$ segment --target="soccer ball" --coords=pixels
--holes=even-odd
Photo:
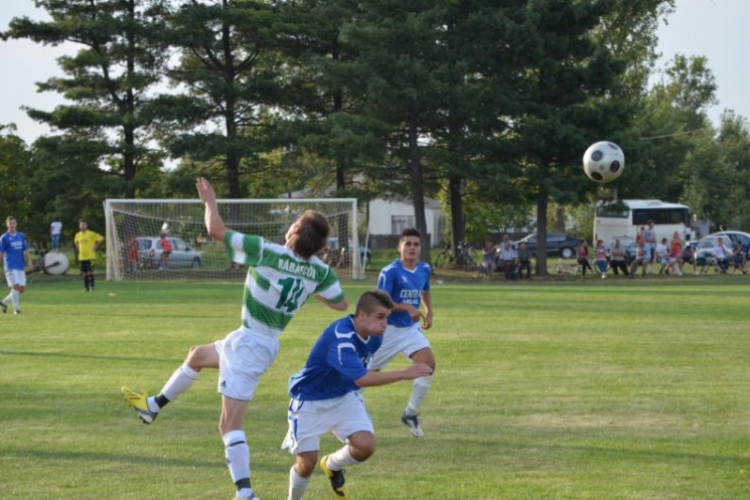
[[[623,170],[625,165],[625,159],[624,154],[621,148],[613,142],[605,141],[600,141],[590,146],[583,155],[583,166],[585,174],[592,180],[598,183],[608,183],[619,177]]]

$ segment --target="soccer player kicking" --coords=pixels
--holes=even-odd
[[[199,178],[196,184],[199,195],[205,206],[205,224],[210,236],[225,243],[230,261],[255,268],[247,273],[242,311],[242,326],[219,341],[191,348],[183,365],[176,370],[157,396],[153,397],[123,387],[122,391],[126,400],[145,424],[152,423],[162,408],[190,388],[203,368],[219,368],[218,392],[222,394],[222,408],[219,425],[225,448],[225,455],[231,476],[237,488],[236,498],[257,500],[250,481],[250,451],[245,434],[242,429],[243,417],[258,385],[260,376],[271,366],[279,351],[279,336],[309,297],[314,295],[332,309],[343,311],[349,307],[336,274],[314,255],[327,245],[330,226],[325,216],[309,209],[293,223],[286,234],[286,246],[267,242],[261,237],[243,234],[227,229],[219,214],[215,191],[207,179]]]
[[[400,257],[381,271],[378,283],[378,288],[388,293],[395,303],[393,312],[388,319],[388,327],[383,338],[383,344],[368,365],[369,370],[381,370],[400,352],[414,362],[429,365],[434,372],[436,364],[430,345],[419,324],[422,319],[422,328],[428,329],[432,326],[433,318],[430,289],[430,281],[431,269],[429,265],[419,260],[421,245],[421,234],[419,229],[408,227],[402,231],[398,248]],[[413,436],[422,438],[423,432],[418,417],[421,406],[431,386],[432,374],[415,379],[410,399],[400,420],[408,426]],[[424,305],[424,315],[420,311],[420,305]]]
[[[4,269],[7,283],[11,291],[0,303],[1,312],[6,314],[9,302],[13,304],[14,314],[21,314],[20,303],[20,295],[25,291],[26,283],[26,275],[25,270],[27,266],[30,270],[32,266],[28,242],[24,234],[17,231],[17,220],[10,215],[6,220],[7,231],[0,238],[0,262],[4,264]]]
[[[330,431],[345,445],[337,451],[320,459],[320,468],[329,479],[336,498],[347,499],[344,468],[365,462],[376,451],[373,424],[358,389],[365,387],[383,385],[430,375],[433,369],[425,364],[414,364],[403,370],[388,372],[368,371],[366,367],[368,361],[381,345],[383,333],[387,326],[387,319],[394,305],[389,295],[379,289],[363,293],[357,304],[355,313],[330,324],[315,343],[303,369],[291,377],[289,382],[291,399],[288,412],[289,429],[282,447],[297,455],[296,462],[290,470],[290,478],[288,500],[302,500],[319,457],[320,436]]]

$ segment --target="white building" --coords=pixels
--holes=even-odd
[[[400,199],[390,200],[378,198],[369,202],[369,211],[368,232],[370,236],[381,235],[398,235],[406,227],[416,227],[416,220],[413,204],[411,200]],[[428,198],[424,198],[425,207],[426,227],[431,246],[436,246],[440,243],[446,223],[444,214],[439,203],[435,200]]]

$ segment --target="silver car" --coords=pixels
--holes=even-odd
[[[168,236],[167,239],[172,246],[172,250],[170,255],[168,264],[169,268],[196,268],[201,266],[202,260],[202,253],[194,249],[183,240],[179,238]],[[159,235],[148,237],[137,237],[139,262],[155,269],[159,268],[163,251]]]

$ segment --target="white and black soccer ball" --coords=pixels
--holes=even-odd
[[[625,166],[625,157],[621,148],[615,143],[608,141],[601,141],[591,145],[586,151],[583,157],[583,166],[585,174],[592,180],[598,183],[608,183],[618,178],[621,174]]]

